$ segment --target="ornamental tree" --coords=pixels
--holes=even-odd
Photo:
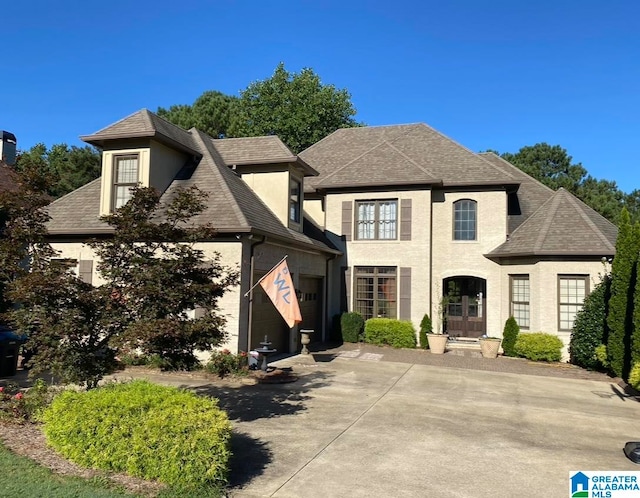
[[[35,241],[29,253],[39,255],[31,258],[31,268],[11,283],[11,298],[21,306],[11,312],[11,318],[18,331],[28,336],[27,348],[33,355],[29,362],[34,375],[49,370],[66,382],[73,382],[91,388],[117,367],[117,356],[123,352],[138,349],[144,354],[158,354],[167,369],[191,368],[197,364],[195,350],[208,350],[225,340],[225,318],[218,311],[218,301],[230,287],[238,283],[238,270],[221,265],[218,254],[207,258],[196,242],[213,238],[215,231],[211,226],[194,224],[191,219],[204,210],[206,195],[196,188],[175,190],[169,202],[161,205],[159,193],[152,188],[136,188],[129,203],[102,219],[114,229],[113,235],[87,242],[99,259],[97,268],[103,284],[94,287],[75,276],[69,263],[54,260],[55,254],[44,241],[43,227],[47,215],[40,210],[32,221]],[[197,310],[196,318],[189,317],[189,310]]]

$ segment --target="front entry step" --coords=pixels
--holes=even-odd
[[[475,338],[460,337],[452,338],[450,337],[447,343],[447,349],[452,350],[456,349],[469,350],[476,350],[480,351],[480,344],[479,339]]]

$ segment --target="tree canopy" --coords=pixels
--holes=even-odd
[[[253,82],[236,97],[223,94],[217,91],[206,91],[191,105],[174,105],[168,109],[158,108],[158,114],[171,122],[187,129],[195,126],[215,138],[277,135],[295,153],[302,151],[339,128],[359,126],[354,118],[356,111],[351,101],[351,96],[346,89],[339,89],[330,84],[323,84],[319,76],[311,68],[306,68],[297,73],[288,72],[281,62],[270,78]]]
[[[565,149],[558,145],[550,145],[546,143],[539,143],[532,146],[525,146],[515,153],[506,153],[498,154],[503,158],[537,180],[555,190],[562,187],[573,194],[602,215],[614,223],[619,223],[622,208],[626,206],[632,221],[640,220],[640,191],[636,190],[627,195],[619,189],[615,181],[597,179],[588,174],[587,170],[579,163],[574,163],[572,158]]]
[[[16,170],[23,171],[36,168],[44,175],[48,177],[48,184],[47,193],[54,198],[62,196],[99,177],[101,173],[101,156],[98,150],[91,146],[78,147],[65,144],[56,144],[48,148],[40,142],[27,151],[22,151],[18,154],[16,162]]]
[[[147,357],[155,356],[165,369],[189,369],[197,364],[195,350],[209,350],[225,340],[225,317],[218,312],[218,301],[238,280],[238,270],[221,265],[218,255],[207,256],[194,245],[199,240],[210,238],[216,232],[210,225],[194,225],[190,220],[204,209],[206,196],[196,188],[177,190],[167,204],[161,206],[159,193],[151,188],[136,188],[130,201],[114,213],[101,218],[114,229],[114,235],[88,242],[99,261],[97,267],[101,283],[95,286],[74,274],[75,261],[61,259],[46,241],[46,214],[42,195],[25,183],[20,191],[0,197],[4,215],[0,243],[2,306],[5,318],[19,333],[28,337],[26,348],[32,355],[28,363],[34,374],[50,370],[64,381],[95,387],[102,377],[116,368],[118,355],[139,350]]]

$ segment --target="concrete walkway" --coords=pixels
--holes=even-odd
[[[622,454],[625,441],[640,440],[640,404],[633,394],[626,394],[616,382],[603,376],[596,379],[567,378],[560,375],[534,375],[387,360],[392,351],[379,348],[370,351],[354,345],[305,356],[295,356],[274,362],[281,368],[290,368],[300,377],[295,383],[275,385],[247,385],[212,382],[193,376],[163,374],[151,377],[156,381],[184,387],[218,397],[234,426],[231,488],[232,497],[419,497],[568,496],[570,470],[640,470]],[[146,373],[127,373],[133,376],[150,376]]]

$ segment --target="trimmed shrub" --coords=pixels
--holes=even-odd
[[[560,361],[563,344],[561,339],[554,335],[537,331],[536,333],[524,333],[518,335],[514,348],[516,355],[525,358],[536,361],[550,361],[548,362]]]
[[[346,312],[342,314],[340,322],[342,339],[345,342],[357,343],[361,340],[364,329],[364,320],[360,313],[354,312]]]
[[[585,299],[583,307],[577,314],[575,319],[569,347],[570,363],[589,369],[598,369],[603,363],[596,358],[595,351],[598,346],[605,343],[607,335],[607,305],[611,280],[610,276],[606,276]]]
[[[389,345],[396,348],[416,348],[416,332],[412,322],[386,318],[371,318],[365,322],[364,338],[365,342],[377,345]]]
[[[432,322],[428,314],[425,314],[420,324],[420,329],[419,333],[420,341],[420,346],[423,348],[428,349],[428,345],[427,334],[432,333]]]
[[[190,392],[171,387],[159,386],[146,381],[135,381],[124,384],[112,384],[85,392],[66,391],[59,395],[43,413],[44,430],[48,443],[65,457],[83,466],[115,472],[123,472],[146,479],[155,479],[171,485],[189,488],[201,486],[224,486],[227,480],[231,427],[225,412],[218,408],[216,399],[197,396]]]
[[[628,380],[629,385],[635,389],[640,390],[640,363],[635,363],[630,372],[629,377],[629,382]]]
[[[238,354],[233,354],[227,348],[220,351],[214,351],[205,366],[205,370],[210,373],[217,375],[221,378],[225,377],[227,375],[245,375],[248,371],[248,357],[247,353],[243,351]]]
[[[519,335],[520,329],[514,317],[510,316],[505,323],[503,331],[502,346],[505,356],[517,356],[514,349],[516,341]]]
[[[595,357],[599,365],[605,369],[609,369],[610,365],[608,359],[607,346],[604,344],[599,344],[595,349]]]

